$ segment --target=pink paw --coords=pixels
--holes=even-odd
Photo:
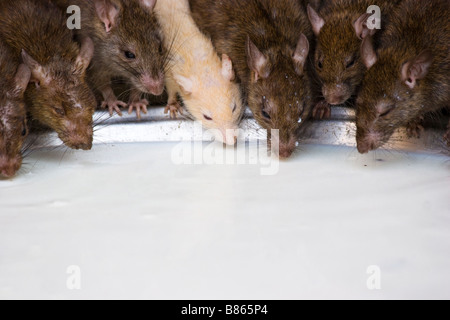
[[[147,108],[149,104],[148,100],[144,99],[136,101],[134,101],[129,103],[129,107],[128,114],[132,114],[133,110],[136,109],[136,114],[138,119],[140,120],[141,118],[141,112],[145,114],[149,113],[148,112]]]
[[[423,117],[421,117],[409,123],[406,128],[407,130],[407,134],[409,138],[415,138],[419,139],[424,131],[424,127],[422,125]]]
[[[174,102],[176,103],[169,103],[166,107],[164,113],[170,115],[170,118],[175,119],[177,118],[178,112],[181,116],[183,113],[183,109],[179,102]]]
[[[115,113],[113,112],[116,111],[119,116],[122,116],[122,111],[121,113],[120,107],[127,107],[127,104],[124,102],[117,100],[106,100],[108,101],[103,101],[101,105],[101,108],[107,108],[108,106],[110,116],[111,116]]]
[[[324,100],[318,102],[313,109],[312,114],[313,118],[317,120],[321,120],[330,118],[331,116],[331,108],[329,104]]]

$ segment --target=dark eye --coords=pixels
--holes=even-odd
[[[352,58],[352,59],[351,61],[347,63],[346,68],[350,68],[355,65],[356,59],[357,58]]]
[[[379,115],[381,116],[378,117],[384,117],[391,113],[391,111],[395,108],[392,106],[390,106],[386,111]]]
[[[269,120],[271,119],[271,117],[267,112],[263,110],[262,113],[263,117],[264,117]]]
[[[204,115],[204,118],[209,121],[210,121],[214,120],[210,117],[206,115]]]
[[[232,112],[233,114],[237,109],[237,105],[235,104],[233,109]]]
[[[159,49],[159,53],[162,54],[164,50],[163,46],[160,42]]]
[[[27,135],[27,128],[25,120],[23,122],[23,129],[21,134],[23,137]]]
[[[317,68],[320,70],[322,70],[323,66],[322,60],[321,62],[320,59],[317,63]]]
[[[65,112],[63,108],[58,107],[54,107],[54,110],[58,115],[63,116],[65,115]]]
[[[131,60],[136,59],[136,58],[135,54],[129,51],[125,51],[125,56],[126,58]]]

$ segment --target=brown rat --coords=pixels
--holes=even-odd
[[[450,2],[446,0],[438,0],[419,2],[415,0],[405,0],[392,16],[391,21],[384,32],[380,40],[380,47],[376,53],[370,36],[365,39],[361,51],[363,61],[369,69],[364,78],[362,87],[357,99],[357,142],[359,152],[365,153],[378,148],[388,141],[395,129],[415,122],[428,112],[437,111],[448,106],[450,101],[450,21],[448,17],[450,10]]]
[[[341,105],[350,99],[355,93],[362,80],[366,69],[360,57],[360,49],[363,39],[369,35],[379,36],[380,32],[375,29],[370,30],[367,26],[367,20],[371,15],[366,13],[370,5],[378,5],[381,10],[381,28],[388,23],[388,15],[395,7],[399,0],[394,1],[388,0],[326,0],[321,3],[319,11],[312,6],[308,6],[308,16],[317,39],[317,44],[314,55],[314,66],[322,87],[322,94],[325,100],[320,102],[313,110],[313,116],[318,119],[330,117],[330,105]]]
[[[258,123],[270,133],[270,129],[279,129],[280,145],[280,156],[287,159],[295,149],[299,129],[309,118],[312,105],[312,93],[310,80],[306,67],[307,58],[309,51],[309,43],[313,35],[305,13],[299,0],[265,0],[261,1],[253,0],[244,1],[238,0],[221,1],[209,0],[190,0],[191,11],[197,24],[204,33],[210,36],[219,55],[227,54],[235,64],[236,75],[241,82],[247,97],[247,101]],[[285,12],[293,23],[284,23]]]
[[[26,111],[24,99],[24,93],[27,87],[31,74],[31,72],[27,66],[19,63],[19,60],[11,53],[9,48],[0,40],[0,177],[11,178],[21,168],[22,160],[21,149],[28,132],[26,121]]]
[[[163,36],[154,12],[156,0],[77,0],[71,1],[67,0],[70,4],[74,3],[80,6],[82,19],[80,33],[82,37],[88,36],[92,38],[95,44],[95,54],[89,72],[89,82],[103,95],[102,107],[108,107],[111,114],[115,111],[121,116],[120,107],[129,107],[130,114],[135,108],[139,119],[141,111],[147,113],[148,100],[140,98],[145,93],[158,96],[162,94],[164,89],[164,70],[167,66],[167,54],[163,44]],[[122,102],[116,98],[111,86],[112,78],[123,78],[132,86],[129,103]]]
[[[65,14],[48,0],[19,0],[12,2],[4,0],[0,0],[0,35],[16,57],[21,57],[23,61],[31,70],[30,84],[25,94],[28,110],[34,119],[56,131],[60,139],[68,146],[75,149],[82,149],[86,150],[92,147],[93,132],[92,125],[92,117],[96,104],[95,98],[85,81],[85,72],[93,53],[93,42],[86,38],[80,46],[73,38],[73,33],[67,28]]]

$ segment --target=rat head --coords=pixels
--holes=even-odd
[[[93,122],[92,118],[96,105],[95,97],[85,81],[85,73],[93,54],[94,46],[92,40],[86,37],[83,41],[78,55],[74,58],[58,56],[53,57],[44,66],[22,50],[22,58],[24,62],[31,70],[31,83],[26,93],[26,98],[29,103],[29,107],[32,117],[56,131],[60,139],[70,148],[88,150],[92,148],[93,132]]]
[[[309,78],[305,69],[305,65],[309,51],[309,43],[305,35],[301,34],[296,47],[272,48],[263,53],[258,48],[248,37],[247,42],[247,55],[248,65],[251,71],[251,78],[248,90],[248,102],[256,120],[270,135],[272,129],[279,130],[279,147],[280,157],[285,158],[290,157],[296,146],[298,131],[303,123],[309,118],[311,110],[312,96]]]
[[[31,73],[28,67],[22,64],[19,67],[12,82],[8,83],[0,79],[0,177],[12,178],[20,168],[22,163],[21,148],[28,133],[26,121],[26,110],[24,100],[24,93],[27,87]]]
[[[364,14],[355,20],[350,19],[337,15],[328,21],[324,20],[312,7],[308,5],[308,16],[318,40],[314,60],[315,70],[322,83],[322,93],[327,102],[331,105],[339,105],[345,103],[355,92],[362,80],[366,69],[360,57],[361,40],[374,33],[375,29],[370,31],[367,26],[367,20],[371,14]]]
[[[233,81],[235,77],[232,62],[226,54],[222,54],[222,62],[217,56],[215,51],[210,59],[205,59],[210,63],[206,64],[199,63],[198,68],[203,68],[202,72],[198,72],[202,77],[193,76],[189,78],[181,76],[174,76],[175,80],[182,90],[184,104],[194,118],[202,123],[205,128],[213,130],[217,140],[229,145],[234,145],[237,140],[237,133],[238,125],[242,115],[243,109],[240,87]]]
[[[156,0],[131,0],[127,1],[111,0],[94,0],[96,12],[101,21],[106,41],[101,44],[102,50],[112,62],[111,68],[121,77],[130,81],[132,85],[140,91],[158,96],[162,94],[164,89],[164,69],[166,65],[167,55],[166,50],[163,45],[163,36],[154,11]]]
[[[366,38],[363,43],[362,54],[364,62],[369,69],[365,76],[362,87],[357,99],[357,145],[359,153],[366,153],[380,147],[388,141],[396,129],[409,123],[422,114],[423,105],[426,100],[423,88],[423,80],[426,76],[434,58],[428,50],[416,56],[408,56],[407,52],[397,52],[394,57],[391,53],[392,49],[384,50],[378,58],[373,48],[371,38]]]

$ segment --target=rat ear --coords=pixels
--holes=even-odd
[[[156,4],[157,0],[140,0],[141,5],[145,7],[148,11],[152,12]]]
[[[194,84],[193,80],[180,75],[176,75],[175,77],[174,75],[174,79],[184,92],[189,95],[193,93],[194,88]]]
[[[377,62],[378,58],[375,51],[373,44],[373,41],[371,36],[369,36],[364,39],[361,46],[361,56],[364,63],[367,68],[368,69],[369,69]]]
[[[233,69],[233,65],[231,60],[228,55],[224,54],[222,56],[222,74],[225,79],[229,81],[233,81],[235,78],[235,74]]]
[[[109,33],[111,30],[115,25],[119,10],[117,6],[109,0],[94,0],[96,12],[101,21],[104,23],[106,32]]]
[[[312,26],[314,34],[317,36],[319,35],[321,30],[325,23],[325,20],[313,9],[311,5],[308,4],[307,9],[308,17]]]
[[[425,50],[418,56],[414,59],[404,64],[402,68],[402,81],[404,81],[406,85],[412,89],[416,86],[418,80],[423,79],[428,73],[431,65],[433,61],[433,56],[431,52],[427,50]]]
[[[31,73],[31,77],[30,82],[36,82],[36,85],[39,85],[39,83],[49,84],[51,79],[44,70],[44,69],[41,64],[40,64],[29,55],[27,53],[25,50],[22,50],[21,55],[22,55],[22,59],[25,65],[30,69]]]
[[[366,13],[362,15],[353,23],[353,26],[355,30],[356,35],[360,40],[365,39],[368,35],[372,36],[376,33],[376,29],[370,30],[367,25],[367,21],[372,15],[372,13]]]
[[[268,65],[268,60],[260,50],[256,46],[250,39],[249,35],[247,38],[247,43],[246,47],[247,51],[247,60],[249,68],[255,73],[255,77],[254,82],[257,82],[259,78],[265,79],[269,77],[271,71]]]
[[[77,70],[78,69],[79,69],[84,73],[89,65],[91,61],[94,54],[94,44],[91,38],[87,37],[82,40],[81,47],[79,54],[77,57],[75,65]]]
[[[14,79],[14,83],[16,88],[15,92],[19,95],[17,96],[22,96],[24,93],[28,85],[31,76],[31,72],[29,67],[28,66],[24,64],[20,64],[18,68]]]
[[[296,71],[299,75],[303,73],[303,69],[307,59],[309,52],[310,47],[309,46],[309,42],[306,36],[302,33],[298,42],[294,53],[293,56],[294,63],[296,64]]]

